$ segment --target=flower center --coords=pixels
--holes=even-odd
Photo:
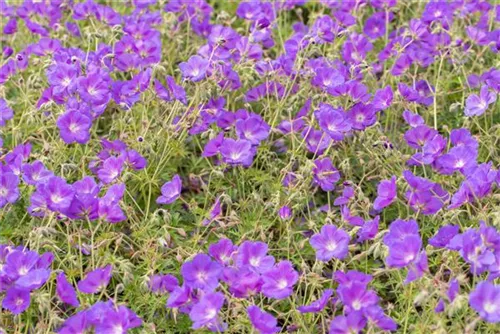
[[[334,242],[330,242],[326,245],[326,249],[331,252],[335,250],[337,248],[337,244]]]
[[[23,276],[27,274],[29,270],[28,269],[27,267],[23,266],[19,268],[18,273],[21,276]]]
[[[484,310],[488,313],[494,313],[497,309],[497,305],[493,304],[495,303],[490,303],[488,302],[484,304]]]
[[[260,265],[260,258],[256,257],[251,257],[253,258],[250,258],[249,262],[251,266],[256,267]]]
[[[286,280],[282,279],[283,280],[279,280],[277,286],[280,289],[285,289],[283,288],[287,287],[288,284]]]
[[[207,277],[207,273],[203,271],[200,272],[196,275],[198,276],[196,276],[199,281],[204,282],[205,282]]]
[[[69,131],[73,133],[75,133],[79,131],[80,126],[78,124],[74,123],[70,123],[69,127]]]
[[[50,197],[50,198],[53,203],[60,203],[64,198],[56,194],[55,194]]]
[[[207,309],[206,318],[207,319],[213,319],[217,314],[217,310],[213,308],[212,308],[208,310]]]

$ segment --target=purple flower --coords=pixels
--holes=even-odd
[[[167,182],[162,186],[161,191],[162,195],[158,197],[156,202],[159,204],[170,204],[174,202],[180,196],[182,188],[182,183],[181,179],[179,175],[175,174],[171,181]]]
[[[379,230],[379,226],[380,218],[379,216],[376,216],[373,220],[365,222],[358,231],[357,234],[358,237],[356,241],[359,243],[375,238]]]
[[[256,151],[255,147],[253,147],[251,142],[244,139],[236,140],[229,138],[224,139],[220,147],[220,153],[224,162],[230,165],[242,165],[245,167],[251,166]]]
[[[321,187],[322,190],[327,191],[332,191],[335,189],[335,185],[340,179],[340,174],[336,168],[334,167],[330,158],[319,159],[315,160],[315,166],[312,171],[313,172],[314,182]]]
[[[435,308],[434,311],[436,313],[440,313],[444,311],[445,305],[444,301],[443,299],[439,299],[438,303]]]
[[[350,121],[342,110],[335,109],[331,106],[327,104],[321,104],[318,110],[315,111],[315,116],[321,128],[325,133],[329,135],[332,140],[339,141],[343,140],[345,133],[351,130],[351,126]]]
[[[417,114],[415,114],[408,110],[405,110],[403,113],[403,117],[405,121],[410,127],[414,128],[421,125],[424,125],[425,123],[424,119],[419,115]]]
[[[410,147],[417,149],[421,149],[426,143],[434,138],[438,133],[436,130],[431,128],[426,125],[419,125],[410,129],[404,134],[404,138]]]
[[[50,275],[51,271],[50,269],[33,269],[26,274],[17,279],[15,283],[16,286],[23,289],[27,289],[28,291],[32,291],[38,289],[45,284],[48,279]]]
[[[337,291],[339,298],[343,304],[345,313],[348,313],[360,311],[370,306],[377,304],[379,299],[374,290],[368,289],[365,282],[351,281],[346,284],[339,284]]]
[[[323,131],[314,129],[313,127],[306,127],[302,132],[302,136],[306,142],[306,146],[308,151],[316,155],[320,155],[324,153],[324,152],[330,145],[332,140],[329,135],[325,134]]]
[[[302,306],[298,307],[298,311],[301,313],[317,313],[323,310],[327,304],[333,294],[334,291],[331,289],[325,289],[321,297],[317,300],[306,306]]]
[[[333,318],[330,324],[329,330],[328,334],[340,334],[357,333],[361,333],[365,327],[367,322],[366,318],[364,317],[363,313],[358,311],[359,312],[351,312],[345,316],[343,315],[337,316]]]
[[[10,311],[14,314],[19,314],[25,311],[30,305],[30,291],[27,289],[15,287],[10,287],[6,292],[6,294],[2,302],[2,307]]]
[[[406,278],[405,279],[404,284],[407,284],[421,277],[422,277],[424,272],[428,271],[428,259],[425,250],[423,250],[418,254],[416,259],[408,266],[408,273]]]
[[[63,271],[57,276],[56,283],[56,292],[61,301],[74,307],[79,307],[80,304],[75,290],[71,284],[68,281]]]
[[[94,304],[91,308],[87,310],[87,318],[89,322],[95,326],[95,333],[110,333],[114,332],[121,333],[128,333],[128,330],[134,328],[141,326],[142,320],[131,310],[124,306],[116,306],[110,301],[104,303],[100,302]]]
[[[30,164],[25,164],[22,166],[23,178],[24,182],[31,185],[37,185],[38,183],[42,183],[46,182],[49,178],[53,176],[53,172],[47,169],[41,161],[37,160]]]
[[[173,291],[171,292],[166,304],[167,308],[178,308],[183,306],[190,302],[191,298],[191,289],[184,284],[185,285],[181,286],[175,287]]]
[[[110,265],[104,266],[106,267],[96,269],[88,273],[85,278],[78,282],[77,287],[78,285],[78,290],[84,293],[89,294],[94,294],[99,292],[107,286],[111,278],[112,274],[112,266]]]
[[[261,292],[263,281],[260,274],[253,271],[248,267],[238,268],[231,267],[227,267],[224,271],[223,280],[229,285],[229,290],[235,297],[240,298],[248,298],[257,294]]]
[[[500,322],[500,286],[486,281],[478,283],[474,290],[470,293],[469,298],[469,302],[471,307],[478,312],[481,317],[486,321],[492,323],[496,323]]]
[[[141,170],[145,168],[147,164],[147,160],[135,150],[128,150],[126,153],[126,162],[129,167],[135,170]]]
[[[203,157],[209,157],[217,155],[219,152],[220,148],[224,141],[224,132],[220,132],[215,138],[209,140],[206,144],[203,151],[202,156]]]
[[[299,274],[295,270],[291,262],[287,261],[281,261],[274,266],[271,270],[267,271],[262,275],[263,283],[262,288],[262,292],[266,297],[278,299],[283,299],[289,296],[293,293],[293,286],[298,282]]]
[[[395,200],[397,195],[396,176],[392,176],[390,180],[382,180],[379,184],[377,188],[377,196],[374,202],[374,209],[378,211],[392,204]]]
[[[468,170],[477,165],[476,158],[477,160],[478,153],[476,149],[465,146],[458,146],[451,148],[449,152],[438,157],[435,164],[437,169],[441,174],[450,175],[457,171],[464,173],[464,171]]]
[[[354,196],[354,188],[350,186],[345,186],[342,192],[342,195],[336,198],[334,202],[334,205],[338,206],[343,205],[347,205],[349,202]]]
[[[216,198],[215,202],[212,206],[209,213],[209,217],[205,219],[202,221],[202,225],[206,226],[207,225],[211,223],[213,221],[220,217],[222,211],[221,204],[221,196],[220,196]]]
[[[92,125],[92,121],[90,117],[78,111],[74,110],[70,110],[60,116],[57,121],[57,125],[60,131],[60,135],[64,142],[68,144],[76,142],[82,144],[84,144],[88,142],[90,138],[90,129]]]
[[[275,260],[273,256],[267,255],[268,247],[267,243],[259,242],[244,241],[239,247],[237,254],[236,253],[235,263],[237,267],[241,268],[246,266],[251,270],[258,273],[264,273],[268,271],[274,266]]]
[[[261,310],[259,307],[252,305],[247,308],[247,312],[251,322],[254,328],[261,334],[271,334],[276,333],[280,331],[280,329],[277,325],[277,320],[270,314]]]
[[[377,110],[370,104],[364,104],[360,102],[354,105],[348,112],[348,116],[351,122],[352,129],[355,130],[362,131],[371,126],[377,121]]]
[[[219,312],[225,301],[225,298],[223,294],[219,292],[215,292],[213,293],[208,293],[203,296],[198,303],[194,305],[189,314],[190,319],[193,321],[192,329],[197,329],[208,326],[213,325],[217,326],[217,317]]]
[[[181,273],[184,279],[184,283],[187,287],[194,288],[198,288],[207,291],[213,291],[218,285],[220,276],[222,272],[222,267],[219,263],[212,261],[208,255],[202,254],[197,254],[192,261],[189,261],[183,264],[181,268]]]
[[[209,246],[209,250],[208,251],[209,255],[213,257],[216,261],[225,266],[229,264],[231,261],[238,248],[234,245],[231,240],[224,238],[218,241],[218,242],[213,244]]]
[[[464,110],[464,114],[469,117],[482,115],[487,109],[489,105],[495,103],[497,96],[497,92],[490,92],[488,86],[483,86],[480,91],[480,95],[472,94],[466,99],[466,105]]]
[[[422,245],[421,237],[417,235],[411,235],[406,237],[405,237],[403,241],[396,242],[389,245],[389,254],[386,260],[388,266],[391,267],[401,268],[406,266],[416,259]]]
[[[406,192],[405,195],[411,208],[415,211],[420,212],[425,215],[429,215],[434,214],[440,210],[449,198],[449,194],[438,184],[430,181],[424,178],[415,176],[408,170],[404,170],[403,175],[411,189]]]
[[[66,180],[60,177],[54,176],[49,179],[47,183],[39,186],[43,186],[42,188],[42,192],[48,208],[53,211],[58,212],[65,212],[70,206],[72,202],[74,195],[74,190],[72,186],[66,183]]]
[[[282,220],[287,220],[291,218],[293,214],[292,215],[292,211],[290,207],[285,205],[286,206],[282,206],[279,211],[279,215]]]
[[[393,99],[393,94],[392,90],[390,86],[385,86],[387,87],[377,90],[374,96],[372,103],[373,107],[378,111],[387,109],[392,103]],[[384,22],[384,26],[385,28],[385,24]]]
[[[164,275],[159,274],[157,275],[153,275],[149,277],[148,287],[152,292],[157,293],[173,292],[175,288],[179,285],[176,277],[170,274]]]
[[[459,283],[457,279],[453,279],[450,283],[449,288],[447,292],[448,297],[451,303],[452,302],[453,302],[456,297],[458,293],[460,288]]]
[[[104,160],[102,167],[98,170],[97,175],[100,181],[104,183],[104,184],[108,184],[112,182],[118,178],[121,174],[123,170],[125,161],[125,157],[116,157],[112,156]]]
[[[257,145],[268,137],[270,129],[269,125],[258,115],[253,115],[245,119],[238,119],[235,124],[236,133],[240,139],[245,139],[249,141],[253,145]]]
[[[397,329],[397,325],[395,321],[389,317],[385,315],[382,309],[379,305],[375,305],[367,307],[363,311],[364,315],[368,320],[368,321],[372,323],[379,328],[385,331],[393,331]]]
[[[201,80],[205,78],[209,63],[209,61],[197,55],[193,55],[195,56],[191,56],[187,62],[182,62],[179,66],[183,76],[183,78],[196,82]]]
[[[435,236],[434,236],[428,240],[429,244],[435,247],[442,248],[447,246],[451,239],[457,235],[460,229],[458,225],[445,225],[439,229]]]
[[[345,205],[341,207],[341,215],[343,220],[350,224],[354,226],[362,226],[365,222],[363,218],[359,216],[353,216],[348,206],[346,205]]]
[[[316,251],[316,259],[327,262],[334,258],[341,260],[347,256],[350,239],[349,235],[343,230],[333,225],[324,225],[321,229],[320,233],[313,235],[310,240],[310,244]]]
[[[310,81],[313,86],[319,87],[328,92],[332,89],[343,84],[344,84],[345,80],[344,76],[338,71],[329,67],[322,67],[315,69],[316,76]]]
[[[8,120],[12,119],[14,115],[13,111],[8,105],[6,101],[2,98],[0,98],[0,127],[5,126],[6,123],[4,123]]]
[[[15,203],[19,197],[19,187],[18,189],[19,181],[19,177],[13,173],[5,172],[1,171],[3,166],[0,166],[0,170],[2,173],[0,176],[0,208],[2,208],[8,203]]]

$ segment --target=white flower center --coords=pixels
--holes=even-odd
[[[355,300],[352,304],[352,306],[356,311],[361,309],[361,302],[359,300]]]
[[[122,334],[124,332],[123,329],[122,325],[120,324],[115,324],[112,329],[112,334]]]
[[[71,78],[67,77],[62,80],[62,85],[65,87],[69,86],[71,82]]]
[[[285,289],[283,288],[287,287],[288,284],[286,280],[282,279],[283,280],[279,280],[277,286],[280,289]]]
[[[488,302],[484,304],[484,310],[488,313],[490,314],[496,312],[498,306],[493,303]]]
[[[97,89],[96,91],[95,87],[91,87],[88,89],[88,93],[91,95],[96,95],[97,93]]]
[[[251,258],[250,258],[249,262],[251,266],[256,267],[260,265],[260,263],[261,259],[257,257],[253,257]]]
[[[208,310],[207,311],[205,318],[208,319],[213,319],[217,314],[217,310],[213,308],[212,308]]]
[[[69,131],[72,133],[75,133],[79,131],[80,127],[78,124],[74,123],[70,123],[69,127]]]
[[[359,123],[364,121],[365,119],[365,115],[361,114],[358,114],[356,117],[356,121],[359,122]]]
[[[205,282],[205,281],[207,277],[207,276],[206,272],[202,271],[200,272],[196,275],[196,276],[199,281],[204,282]]]
[[[332,241],[333,242],[329,242],[326,246],[326,249],[331,252],[334,251],[335,251],[336,247],[337,249],[337,245],[336,243]]]
[[[59,194],[55,194],[50,197],[50,198],[53,203],[60,203],[64,198],[58,195]]]
[[[404,259],[406,261],[404,262],[409,262],[413,260],[414,259],[414,255],[413,254],[410,254],[406,255]]]
[[[240,158],[241,154],[240,152],[232,152],[230,155],[231,159],[234,160],[238,160]]]
[[[23,266],[19,268],[18,273],[21,277],[22,276],[26,275],[29,271],[27,267]]]

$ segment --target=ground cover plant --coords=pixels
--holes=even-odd
[[[0,1],[1,54],[0,73],[0,333],[380,333],[500,333],[500,102],[500,4],[479,0],[419,2],[390,0],[237,2],[192,0],[75,1],[69,0]]]

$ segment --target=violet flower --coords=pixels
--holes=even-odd
[[[112,266],[110,265],[104,266],[106,267],[96,269],[88,273],[85,278],[78,282],[77,287],[78,285],[78,290],[84,293],[89,294],[94,294],[101,291],[107,286],[111,278],[112,274]]]
[[[209,256],[204,254],[197,254],[192,260],[184,263],[181,268],[181,273],[184,280],[184,284],[188,287],[193,288],[198,288],[209,292],[215,290],[215,289],[219,283],[219,279],[222,271],[222,268],[220,264],[211,260]]]
[[[494,284],[486,281],[481,281],[469,295],[469,302],[471,307],[478,312],[482,319],[488,322],[493,323],[500,323],[500,286]]]
[[[375,210],[379,211],[393,203],[395,200],[397,195],[396,176],[392,176],[390,180],[382,180],[377,187],[377,196],[374,202],[373,206]]]
[[[162,186],[161,191],[162,195],[157,198],[156,202],[159,204],[170,204],[179,198],[182,188],[182,183],[181,179],[179,175],[175,174],[171,181],[167,182]]]
[[[319,159],[315,160],[315,166],[312,171],[313,172],[314,182],[321,187],[322,190],[327,191],[332,191],[335,189],[335,185],[340,179],[340,174],[336,168],[334,167],[330,158]]]
[[[348,245],[350,241],[349,235],[343,230],[333,225],[324,225],[321,229],[320,233],[313,235],[310,240],[310,244],[316,251],[316,258],[324,262],[327,262],[334,258],[341,260],[347,256],[348,252]]]
[[[310,304],[305,306],[300,306],[296,309],[301,313],[317,313],[323,310],[332,296],[334,292],[332,289],[325,289],[321,297]]]
[[[289,296],[293,293],[293,286],[297,283],[299,276],[293,267],[290,261],[282,261],[277,263],[273,268],[266,272],[262,275],[263,283],[262,288],[262,292],[266,297],[278,299],[283,299]]]
[[[270,314],[261,310],[259,307],[252,305],[247,308],[247,312],[251,322],[254,328],[261,334],[271,334],[276,333],[280,331],[280,329],[277,325],[277,320]]]

